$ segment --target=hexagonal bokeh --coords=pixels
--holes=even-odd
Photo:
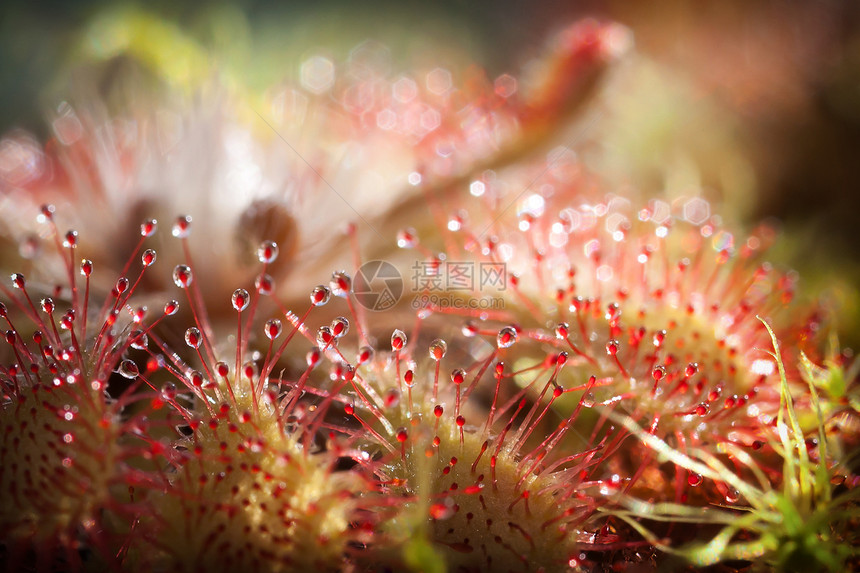
[[[379,128],[385,130],[390,130],[395,128],[397,123],[397,115],[393,110],[386,108],[377,113],[376,121]]]
[[[422,113],[420,122],[422,127],[428,132],[432,131],[438,128],[441,122],[441,116],[438,111],[430,107],[429,107],[424,111]]]
[[[329,90],[333,86],[335,77],[335,70],[334,63],[330,59],[320,55],[316,55],[308,59],[302,64],[300,69],[301,85],[309,92],[319,95]]]
[[[402,76],[392,84],[392,94],[395,100],[401,103],[407,103],[414,99],[418,93],[417,83],[412,79],[408,77]]]
[[[706,222],[710,215],[710,208],[709,203],[700,197],[695,197],[685,202],[683,209],[683,217],[689,222],[695,225],[700,225]]]
[[[451,74],[448,70],[441,68],[435,68],[426,75],[426,83],[428,91],[436,95],[443,95],[450,90],[453,84]]]
[[[508,74],[503,74],[494,80],[494,90],[497,95],[504,98],[508,98],[515,94],[518,88],[517,79]]]

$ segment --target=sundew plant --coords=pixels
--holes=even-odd
[[[858,566],[858,369],[851,351],[839,345],[840,316],[831,300],[784,263],[792,242],[773,220],[752,223],[720,190],[675,185],[695,168],[687,164],[663,191],[607,171],[620,157],[603,123],[637,54],[631,29],[607,20],[585,19],[559,27],[523,61],[493,73],[464,56],[435,60],[433,51],[396,58],[397,48],[371,38],[343,51],[302,46],[296,64],[263,89],[226,54],[219,61],[201,40],[166,20],[129,8],[94,18],[66,95],[49,117],[47,138],[12,129],[0,144],[0,563],[5,571],[336,571],[473,572],[700,570],[845,571]]]

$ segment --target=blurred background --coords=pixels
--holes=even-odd
[[[619,67],[599,103],[601,118],[583,151],[592,166],[618,185],[634,185],[644,193],[678,196],[694,189],[717,202],[721,212],[748,225],[772,217],[784,232],[775,259],[800,270],[806,292],[822,292],[837,314],[843,343],[860,346],[860,303],[856,292],[860,279],[860,188],[856,175],[860,161],[860,3],[846,0],[786,1],[698,0],[529,2],[448,0],[433,3],[412,1],[361,3],[325,0],[316,2],[239,0],[202,5],[160,0],[138,4],[91,0],[6,3],[0,9],[0,133],[23,128],[43,141],[51,136],[49,117],[65,99],[78,69],[100,61],[100,81],[109,82],[111,68],[132,62],[179,89],[188,89],[213,74],[250,97],[282,82],[299,82],[302,63],[314,54],[325,53],[342,60],[357,44],[370,39],[389,47],[392,66],[398,69],[446,67],[456,75],[472,62],[487,70],[488,77],[526,72],[548,37],[565,25],[586,16],[618,21],[633,30],[636,49]]]

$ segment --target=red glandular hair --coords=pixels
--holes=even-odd
[[[37,570],[79,570],[86,562],[100,563],[102,567],[120,567],[125,557],[124,547],[135,513],[134,489],[147,479],[137,468],[137,463],[163,447],[149,435],[147,417],[134,413],[138,384],[121,384],[138,366],[124,358],[131,348],[145,344],[147,332],[160,318],[148,323],[145,308],[132,306],[134,288],[157,256],[151,249],[140,253],[145,239],[155,231],[155,221],[146,221],[141,227],[140,244],[129,256],[125,269],[107,296],[90,291],[94,262],[84,259],[78,264],[77,232],[70,231],[61,236],[54,221],[54,208],[46,204],[38,215],[49,243],[54,242],[68,281],[52,287],[39,281],[39,263],[50,264],[50,247],[31,260],[36,281],[31,282],[21,273],[11,275],[11,286],[1,285],[0,319],[5,325],[0,382],[2,401],[0,408],[0,492],[0,538],[3,548],[3,560],[9,569],[35,566]]]
[[[702,446],[719,455],[733,445],[758,452],[770,438],[780,398],[780,381],[768,333],[760,318],[771,323],[784,347],[783,359],[800,408],[809,404],[809,390],[798,371],[800,352],[819,357],[825,313],[816,307],[795,302],[796,273],[778,271],[763,258],[775,232],[764,226],[743,239],[724,229],[706,201],[695,197],[668,203],[657,199],[636,210],[631,200],[615,195],[595,196],[595,180],[585,174],[575,158],[560,156],[525,172],[536,190],[513,194],[511,184],[497,179],[476,180],[478,200],[458,203],[442,234],[443,253],[437,255],[412,232],[408,246],[419,248],[441,275],[460,262],[472,265],[476,277],[469,290],[448,294],[448,298],[498,298],[505,310],[453,310],[433,303],[432,286],[424,293],[425,313],[462,314],[466,333],[474,335],[512,324],[519,334],[518,355],[536,361],[563,350],[571,355],[568,364],[557,379],[564,392],[576,392],[580,400],[554,400],[552,410],[565,417],[581,402],[600,410],[576,427],[590,436],[609,425],[609,414],[627,416],[679,449]],[[625,450],[588,470],[593,475],[621,475],[626,489],[644,488],[648,495],[681,500],[703,480],[678,468],[674,481],[657,473],[652,454],[621,431],[607,442],[606,451]],[[503,270],[505,284],[479,284],[482,265]],[[708,490],[721,501],[738,502],[737,494],[723,483],[713,483]],[[517,384],[531,387],[545,404],[549,395],[524,377]],[[524,180],[523,172],[507,172],[512,181]],[[776,482],[780,473],[760,461]]]

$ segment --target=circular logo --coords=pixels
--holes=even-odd
[[[385,261],[375,260],[363,264],[358,270],[353,282],[353,292],[358,303],[371,311],[384,311],[389,309],[397,303],[403,294],[403,281],[401,275],[395,266]]]

